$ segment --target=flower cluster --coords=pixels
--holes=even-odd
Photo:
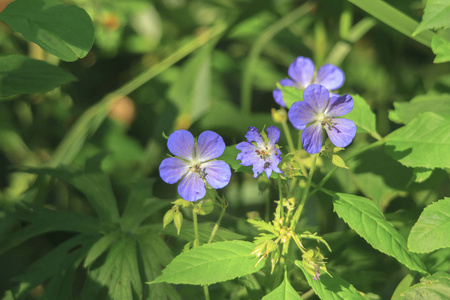
[[[281,86],[286,86],[295,87],[302,90],[309,86],[311,84],[319,84],[325,87],[330,91],[338,89],[343,85],[345,78],[343,71],[339,68],[333,65],[329,64],[324,65],[319,68],[315,77],[314,78],[315,70],[315,66],[311,59],[304,57],[297,57],[289,67],[288,74],[291,79],[284,79],[279,82]],[[276,102],[281,106],[286,107],[285,103],[284,103],[281,90],[277,88],[273,92],[273,96]]]
[[[237,160],[241,160],[241,165],[248,166],[253,166],[253,172],[255,178],[263,172],[266,173],[267,178],[269,178],[273,171],[277,173],[283,173],[278,167],[278,165],[281,161],[281,153],[276,144],[278,142],[280,135],[280,131],[276,126],[271,126],[267,128],[268,135],[263,137],[258,131],[258,129],[254,127],[249,127],[249,130],[245,136],[247,140],[246,142],[242,142],[236,145],[236,148],[242,152],[237,155]]]
[[[225,144],[221,136],[214,132],[210,131],[206,131],[200,134],[196,144],[193,136],[189,131],[183,130],[177,130],[169,136],[167,144],[170,152],[176,156],[164,159],[159,168],[160,176],[166,183],[173,184],[181,180],[177,190],[183,199],[194,202],[203,198],[206,194],[206,189],[205,182],[214,189],[219,189],[224,187],[229,183],[231,176],[231,170],[228,164],[223,161],[214,160],[222,155],[225,149]]]

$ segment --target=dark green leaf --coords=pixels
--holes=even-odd
[[[366,198],[348,194],[336,193],[333,201],[334,209],[341,218],[374,248],[388,255],[392,256],[402,263],[410,269],[424,273],[426,273],[425,267],[419,257],[415,254],[408,251],[405,238],[387,221],[375,203]]]
[[[77,80],[74,76],[57,66],[52,65],[45,62],[18,55],[11,55],[0,57],[0,97],[6,97],[18,94],[29,94],[46,92],[66,83]]]
[[[233,279],[242,276],[256,272],[264,266],[263,261],[256,265],[258,258],[251,253],[254,247],[253,243],[241,241],[226,241],[209,244],[206,244],[180,254],[164,269],[162,274],[151,283],[155,283],[164,282],[178,284],[190,284],[197,285],[212,284]]]
[[[434,251],[441,248],[450,247],[450,241],[449,237],[450,227],[450,198],[446,198],[433,203],[425,208],[418,220],[411,230],[408,240],[408,247],[410,251],[422,253]]]
[[[57,56],[61,59],[67,61],[74,61],[87,55],[93,44],[94,38],[94,29],[93,24],[88,14],[82,9],[73,5],[69,6],[57,0],[16,0],[7,6],[0,14],[0,20],[8,24],[14,31],[22,34],[24,38],[37,44],[49,53]]]
[[[84,262],[84,268],[88,267],[99,257],[106,251],[110,248],[112,244],[116,242],[119,237],[121,233],[120,231],[114,231],[100,238],[91,248],[87,254],[87,255]]]
[[[404,165],[409,167],[438,168],[450,168],[450,117],[446,118],[430,112],[427,112],[420,115],[405,126],[393,132],[387,137],[386,148],[386,152],[392,157]]]

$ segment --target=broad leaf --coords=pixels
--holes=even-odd
[[[236,145],[226,146],[224,153],[217,159],[224,161],[229,164],[232,169],[236,172],[246,172],[252,174],[253,174],[252,167],[253,166],[244,166],[240,164],[240,160],[236,160],[237,156],[241,151],[237,149],[236,150]]]
[[[47,63],[43,61],[36,60],[20,55],[10,55],[6,56],[0,57],[0,97],[6,97],[19,94],[29,94],[46,92],[66,83],[77,80],[74,76],[59,67]]]
[[[313,280],[312,276],[304,269],[300,261],[297,265],[301,269],[305,276],[307,280],[309,285],[313,288],[315,293],[323,300],[362,300],[366,299],[350,284],[336,274],[331,272],[332,277],[325,273],[320,275],[320,280]]]
[[[258,259],[252,252],[254,248],[254,244],[249,242],[239,241],[226,241],[203,245],[183,253],[174,258],[172,262],[164,269],[162,274],[150,283],[155,283],[164,282],[178,284],[190,284],[197,285],[212,284],[233,279],[242,276],[256,272],[264,266],[263,260],[257,266]]]
[[[423,17],[421,22],[413,34],[414,35],[419,33],[428,29],[432,29],[449,28],[450,26],[450,17],[449,19],[450,11],[450,5],[449,1],[445,0],[428,0],[425,8]]]
[[[395,110],[389,112],[389,117],[393,122],[407,124],[419,115],[425,112],[432,112],[439,115],[444,116],[450,116],[450,94],[439,94],[435,95],[431,94],[432,95],[422,95],[414,97],[411,101],[407,102],[394,102],[394,106]]]
[[[285,277],[282,283],[278,287],[262,298],[262,300],[300,300],[302,299],[292,286],[290,284],[288,280],[285,275]]]
[[[443,272],[439,272],[430,276],[422,278],[420,283],[414,285],[405,291],[401,293],[396,297],[392,300],[420,300],[424,299],[443,300],[448,300],[450,293],[450,274]]]
[[[352,97],[354,101],[354,106],[352,111],[348,114],[343,117],[353,121],[357,126],[357,132],[361,132],[369,134],[375,138],[379,139],[380,137],[376,130],[376,118],[370,107],[367,103],[361,96],[357,95],[353,95]]]
[[[14,31],[22,34],[24,38],[37,44],[49,53],[57,56],[61,59],[67,61],[74,61],[87,55],[93,44],[94,38],[94,29],[92,21],[86,11],[78,7],[72,5],[68,6],[57,0],[16,0],[7,6],[0,14],[0,20],[8,24]]]
[[[449,237],[450,227],[450,198],[446,198],[433,203],[425,208],[418,220],[411,230],[408,240],[408,247],[410,251],[422,253],[426,252],[430,252],[441,248],[450,247],[450,241]]]
[[[431,43],[432,50],[436,57],[433,62],[436,63],[442,63],[450,61],[450,41],[444,39],[439,37],[440,36],[434,36],[432,40],[432,45]]]
[[[392,157],[404,165],[409,167],[440,168],[450,168],[450,118],[446,118],[433,113],[427,112],[419,116],[405,126],[391,133],[386,139],[386,152]]]
[[[410,269],[424,273],[426,273],[425,267],[417,255],[408,251],[405,238],[387,221],[375,203],[366,198],[348,194],[337,193],[333,199],[334,209],[341,218],[374,248],[388,255],[392,256],[402,263]]]

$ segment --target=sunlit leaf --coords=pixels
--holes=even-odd
[[[439,115],[446,116],[450,116],[450,94],[432,94],[428,95],[421,95],[414,97],[411,101],[407,102],[394,102],[394,106],[395,110],[389,112],[389,118],[393,121],[399,123],[407,124],[419,115],[425,112],[432,112]]]
[[[422,253],[425,252],[430,252],[441,248],[450,247],[450,241],[449,237],[450,227],[450,198],[446,198],[434,203],[425,208],[418,220],[411,230],[408,240],[408,247],[410,251]]]
[[[29,94],[46,92],[66,83],[77,80],[74,76],[57,66],[52,65],[42,61],[36,60],[20,55],[10,55],[6,56],[0,57],[0,97],[6,97],[18,94]]]
[[[436,63],[442,63],[450,61],[450,41],[444,39],[439,37],[440,36],[434,36],[431,44],[433,53],[437,56],[436,57],[433,62]],[[449,12],[450,14],[450,10],[449,8]]]
[[[408,251],[405,238],[389,223],[374,202],[366,198],[348,194],[336,193],[333,201],[334,209],[341,218],[374,248],[388,255],[392,256],[402,263],[410,269],[424,273],[426,273],[425,267],[417,255]]]
[[[392,157],[404,165],[410,167],[420,167],[432,169],[435,168],[450,168],[450,118],[443,117],[433,113],[428,112],[422,114],[402,128],[396,130],[387,137],[386,148],[386,152]]]
[[[325,273],[320,275],[320,280],[313,280],[312,276],[305,270],[301,263],[295,265],[300,267],[305,276],[307,280],[309,285],[313,288],[315,293],[323,300],[345,300],[349,299],[354,300],[362,300],[366,299],[350,284],[343,279],[335,273],[331,272],[332,277]]]
[[[233,279],[242,276],[256,272],[264,266],[263,260],[255,267],[258,259],[252,252],[254,247],[253,243],[241,241],[226,241],[203,245],[183,253],[174,258],[172,262],[164,269],[162,274],[150,283],[155,283],[164,282],[178,284],[191,284],[195,285],[212,284]]]
[[[303,90],[299,89],[295,87],[285,86],[280,86],[282,93],[283,101],[288,109],[289,108],[296,102],[299,101],[303,101]]]
[[[283,281],[278,287],[262,298],[262,300],[300,300],[302,299],[299,295],[291,285],[286,277],[285,277]]]
[[[423,17],[421,22],[413,34],[414,35],[419,33],[428,29],[435,29],[446,28],[450,27],[450,21],[449,17],[450,13],[450,3],[446,0],[427,0],[425,9]]]
[[[343,117],[353,121],[357,126],[357,132],[367,133],[373,136],[373,137],[380,138],[380,137],[376,130],[376,118],[370,107],[367,103],[361,96],[357,95],[352,95],[354,102],[354,106],[352,111],[348,114]]]
[[[394,298],[391,299],[396,300],[419,300],[426,299],[441,300],[445,300],[449,299],[450,291],[450,274],[443,272],[438,272],[430,276],[422,278],[420,283],[414,285]]]
[[[7,6],[0,14],[0,20],[10,25],[13,31],[21,33],[25,39],[37,44],[49,53],[57,56],[61,59],[67,61],[74,61],[87,55],[93,44],[94,38],[94,26],[89,16],[86,11],[76,6],[70,6],[56,0],[16,0]]]

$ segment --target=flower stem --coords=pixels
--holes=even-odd
[[[296,149],[294,145],[292,137],[286,120],[285,120],[281,123],[283,128],[283,129],[285,133],[288,144],[289,150],[290,152],[294,152]]]
[[[209,292],[208,287],[208,285],[203,285],[203,289],[205,297],[205,300],[210,300]]]
[[[195,207],[193,210],[193,217],[194,231],[195,237],[194,244],[194,248],[200,245],[199,235],[198,228],[197,211]]]
[[[212,231],[209,239],[207,243],[211,243],[220,225],[221,221],[223,217],[227,206],[226,201],[224,198],[222,201],[221,199],[222,205],[222,209],[218,219]]]
[[[295,228],[297,224],[307,198],[308,198],[308,194],[315,168],[318,155],[319,154],[315,154],[313,157],[311,168],[308,177],[306,186],[302,195],[302,198],[300,203],[291,221],[291,225],[290,228],[295,231]]]
[[[280,208],[279,213],[280,213],[279,217],[280,221],[283,217],[284,208],[283,207],[283,202],[282,185],[281,179],[279,176],[278,181],[279,197],[279,201]]]

